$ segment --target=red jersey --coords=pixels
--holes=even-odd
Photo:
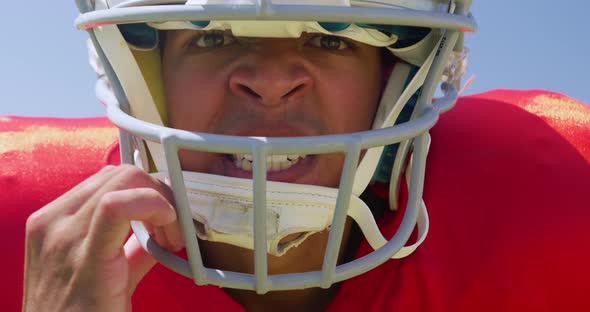
[[[332,311],[590,311],[590,230],[590,205],[587,200],[590,187],[590,107],[559,94],[537,91],[500,90],[461,98],[455,108],[442,116],[431,132],[432,140],[427,166],[424,199],[430,215],[430,232],[425,242],[408,258],[388,261],[372,271],[343,282],[327,310]],[[29,215],[105,165],[119,163],[116,129],[105,119],[61,119],[0,117],[0,199],[3,245],[8,247],[2,259],[3,311],[19,311],[21,303],[25,221]],[[142,281],[133,297],[134,311],[244,311],[241,307],[222,290],[215,286],[197,287],[191,280],[157,265]],[[386,213],[378,222],[386,237],[394,233],[401,218],[401,211]],[[372,250],[364,241],[356,252],[359,256]],[[407,199],[402,195],[402,208]]]

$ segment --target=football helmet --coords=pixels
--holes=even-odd
[[[91,63],[99,76],[96,89],[99,100],[106,105],[108,117],[119,127],[122,161],[140,166],[171,185],[186,246],[187,259],[165,250],[152,240],[141,222],[132,222],[132,227],[143,247],[165,266],[192,279],[197,285],[212,284],[224,287],[255,290],[260,293],[276,290],[325,287],[366,272],[389,259],[407,256],[423,241],[428,229],[428,219],[422,194],[430,128],[434,125],[440,113],[451,108],[457,98],[460,79],[466,67],[467,50],[463,48],[463,33],[475,31],[477,25],[469,12],[472,0],[98,0],[76,0],[81,14],[76,21],[77,28],[89,31],[90,39]],[[161,76],[160,31],[171,29],[219,30],[245,37],[297,38],[303,33],[319,33],[342,37],[388,50],[397,60],[384,86],[371,129],[362,132],[300,137],[249,137],[179,130],[167,126],[167,110]],[[345,157],[338,188],[267,181],[270,155],[310,155],[342,152]],[[281,256],[312,234],[326,229],[330,231],[321,271],[269,275],[267,264],[268,254]],[[408,201],[401,224],[393,237],[383,237],[369,208],[359,197],[371,183],[386,182],[389,186],[390,209],[397,209],[399,188],[404,171],[409,190]],[[247,156],[252,165],[252,180],[183,170],[179,156],[180,149]],[[240,246],[254,250],[254,274],[204,267],[198,238]],[[347,215],[353,218],[374,251],[363,257],[339,265],[337,261]],[[404,246],[417,225],[419,238],[413,245]],[[303,234],[294,240],[281,245],[282,238],[293,233]],[[444,95],[433,101],[435,90],[440,84]]]

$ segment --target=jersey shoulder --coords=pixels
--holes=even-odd
[[[54,118],[0,117],[0,160],[2,164],[0,171],[0,195],[3,200],[15,199],[19,195],[28,201],[37,200],[37,204],[42,204],[58,194],[70,188],[75,184],[107,164],[119,163],[117,136],[117,131],[106,118],[80,118],[76,119]]]
[[[430,217],[430,229],[425,241],[409,258],[390,260],[377,268],[343,283],[329,311],[393,311],[398,310],[423,311],[590,311],[590,303],[587,299],[587,282],[590,278],[590,237],[587,230],[590,219],[586,195],[590,187],[590,106],[559,94],[543,91],[497,90],[461,98],[453,109],[443,115],[431,131],[432,141],[427,163],[424,198]],[[383,233],[394,233],[402,211],[388,213],[378,221]],[[402,193],[402,210],[407,199]],[[365,241],[361,247],[369,250]]]
[[[451,128],[471,130],[478,130],[474,134],[483,135],[484,143],[492,144],[497,142],[494,138],[505,141],[535,143],[532,147],[548,152],[559,148],[561,154],[565,153],[560,145],[555,146],[541,143],[557,143],[559,136],[575,149],[581,157],[590,160],[590,105],[558,93],[540,90],[530,90],[526,91],[503,89],[474,95],[461,98],[455,108],[447,114],[443,114],[439,123],[432,131],[446,134]],[[514,148],[515,153],[523,153],[522,149]]]
[[[498,90],[462,98],[454,109],[442,115],[439,122],[432,130],[432,143],[428,163],[424,198],[431,216],[431,232],[419,257],[423,267],[433,271],[432,285],[456,285],[435,294],[441,294],[456,307],[477,308],[478,303],[489,302],[485,310],[585,311],[590,308],[585,289],[590,276],[590,251],[585,246],[590,246],[590,237],[587,233],[590,216],[588,212],[587,193],[590,188],[590,106],[561,94],[543,91]]]

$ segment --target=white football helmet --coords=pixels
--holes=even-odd
[[[463,33],[475,31],[476,25],[470,13],[471,0],[117,0],[76,0],[81,14],[76,21],[77,28],[89,31],[91,42],[91,64],[98,73],[97,96],[107,107],[107,115],[120,129],[122,161],[140,166],[171,185],[186,245],[187,260],[165,250],[152,240],[142,224],[134,221],[131,226],[144,248],[165,266],[192,279],[197,285],[213,284],[223,287],[255,290],[259,293],[275,290],[326,287],[372,269],[389,259],[407,256],[422,242],[428,230],[428,218],[422,196],[425,166],[429,143],[429,130],[435,123],[440,113],[451,108],[457,98],[460,79],[465,69],[467,53],[462,44]],[[320,33],[339,36],[388,50],[398,59],[384,87],[371,130],[355,133],[300,137],[248,137],[187,131],[166,127],[166,105],[160,70],[159,31],[167,29],[230,30],[234,36],[255,37],[298,37],[303,33]],[[338,188],[267,181],[267,155],[306,155],[343,152],[345,159]],[[267,254],[281,256],[312,234],[330,228],[329,238],[321,271],[268,275]],[[359,197],[370,183],[384,182],[389,184],[390,209],[397,209],[397,195],[402,172],[407,174],[409,198],[402,222],[394,236],[388,239],[382,235],[368,206]],[[244,179],[182,170],[178,150],[194,150],[232,155],[243,154],[252,162],[253,179]],[[224,271],[203,266],[198,238],[254,249],[254,274]],[[348,215],[355,221],[374,251],[364,257],[338,265],[337,260],[345,222]],[[404,247],[416,225],[419,233],[416,243]],[[281,245],[281,239],[292,233],[302,233],[297,239]],[[444,95],[433,102],[435,90],[441,82]]]

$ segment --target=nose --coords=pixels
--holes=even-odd
[[[229,81],[231,91],[239,97],[255,101],[266,106],[274,106],[291,101],[307,93],[311,88],[313,81],[305,60],[298,52],[295,40],[283,39],[261,39],[254,42],[248,53],[238,60],[238,64],[231,74]]]

